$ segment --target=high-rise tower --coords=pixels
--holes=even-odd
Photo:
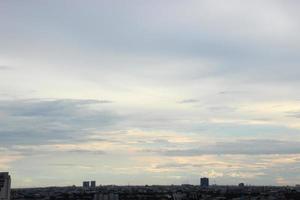
[[[201,178],[200,179],[200,186],[203,187],[208,187],[209,185],[209,179],[205,177]]]
[[[10,176],[8,172],[0,172],[0,200],[10,200],[11,186],[11,180]]]
[[[90,186],[91,188],[95,188],[96,186],[96,181],[91,181],[91,185]]]

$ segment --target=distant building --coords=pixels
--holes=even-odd
[[[90,182],[88,181],[83,181],[83,188],[89,188],[90,186]]]
[[[205,177],[201,177],[203,178],[200,178],[200,186],[203,187],[208,187],[209,185],[209,179]]]
[[[10,176],[8,172],[0,172],[0,200],[10,200],[11,180]]]
[[[246,185],[243,183],[239,183],[238,186],[240,187],[244,187]]]
[[[91,188],[95,188],[96,186],[96,181],[91,181]]]
[[[102,193],[98,194],[96,193],[94,196],[93,200],[119,200],[119,195],[117,194],[112,193],[106,194],[100,194]]]

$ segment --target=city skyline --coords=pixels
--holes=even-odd
[[[72,0],[20,1],[0,1],[0,171],[8,171],[13,178],[12,187],[25,187],[79,185],[85,180],[95,180],[100,184],[141,185],[199,184],[199,177],[209,177],[211,184],[235,185],[239,183],[258,185],[295,185],[300,183],[300,95],[298,91],[300,78],[300,2],[279,0],[223,1],[212,0],[164,1],[116,0],[86,1]]]

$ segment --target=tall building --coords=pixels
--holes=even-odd
[[[240,187],[244,187],[246,185],[243,183],[239,183],[238,186]]]
[[[90,186],[90,182],[88,181],[83,181],[83,188],[89,188]]]
[[[201,178],[200,179],[200,186],[203,187],[208,187],[209,185],[209,179],[205,177]]]
[[[10,176],[8,172],[0,172],[0,200],[10,200],[11,181],[11,180]]]
[[[96,186],[96,181],[91,181],[91,188],[95,188]]]

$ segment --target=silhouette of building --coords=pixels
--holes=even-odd
[[[201,177],[203,178],[200,178],[200,186],[203,187],[208,187],[209,185],[209,179],[205,177]]]
[[[8,172],[0,172],[0,200],[10,200],[11,181],[11,180],[10,176]]]
[[[240,187],[244,187],[246,185],[243,183],[239,183],[238,186]]]
[[[96,181],[91,181],[91,185],[90,186],[91,188],[95,188],[96,186]]]
[[[83,181],[83,188],[89,188],[90,186],[90,182],[88,181]]]

